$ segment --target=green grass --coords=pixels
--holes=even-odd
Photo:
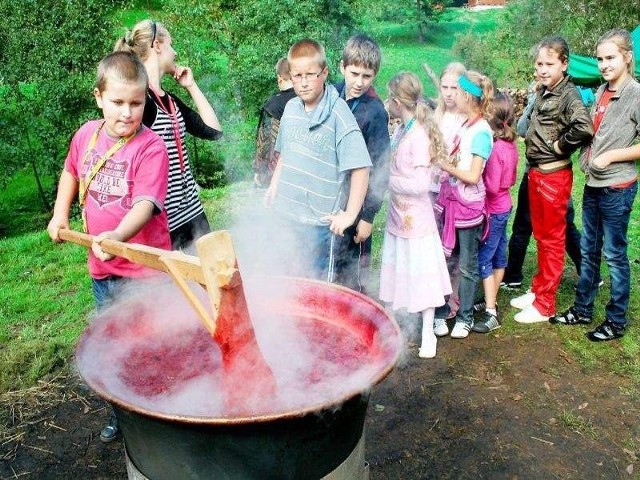
[[[86,253],[74,245],[53,245],[44,230],[37,232],[0,240],[0,262],[3,266],[1,280],[3,287],[0,291],[0,392],[31,385],[42,376],[66,365],[72,347],[85,325],[92,301],[89,279],[86,270]]]
[[[451,49],[457,37],[473,29],[474,32],[482,32],[492,29],[495,25],[495,15],[492,11],[473,12],[461,10],[447,11],[444,21],[431,26],[424,43],[419,43],[417,29],[398,23],[385,23],[371,26],[371,33],[380,44],[382,52],[382,64],[374,85],[377,91],[383,98],[387,97],[386,84],[398,71],[407,70],[417,73],[423,82],[426,96],[437,97],[437,89],[426,75],[422,66],[426,62],[438,76],[447,63],[461,60],[453,56]]]
[[[81,247],[70,244],[56,245],[50,242],[45,232],[49,214],[43,211],[29,170],[19,173],[0,194],[0,233],[0,263],[3,267],[0,278],[0,393],[32,385],[39,378],[67,367],[77,338],[85,327],[94,306],[86,267],[86,251]],[[562,340],[566,352],[587,371],[595,369],[613,372],[631,380],[634,385],[640,381],[640,326],[633,321],[640,315],[640,298],[638,286],[640,279],[640,215],[636,209],[631,216],[629,253],[632,264],[632,290],[629,317],[631,324],[628,333],[621,341],[593,344],[584,339],[585,327],[563,328],[547,328],[514,324],[508,301],[515,294],[500,292],[499,302],[506,317],[500,335],[519,335],[537,339],[553,333]],[[485,12],[469,17],[469,12],[464,12],[463,16],[451,22],[434,27],[430,35],[433,41],[419,45],[414,34],[395,24],[376,25],[374,33],[383,50],[383,67],[376,83],[378,91],[386,98],[386,81],[399,70],[412,70],[423,75],[421,66],[426,60],[436,72],[453,58],[448,50],[455,36],[475,22],[475,29],[490,28],[492,17]],[[238,210],[237,196],[247,198],[248,186],[246,182],[222,188],[202,190],[202,197],[213,229],[228,228]],[[558,295],[558,309],[569,307],[573,299],[576,276],[572,264],[568,261],[564,279]],[[385,216],[384,210],[375,218],[373,266],[378,266]],[[576,172],[573,193],[576,210],[576,221],[580,225],[580,197],[583,187],[582,175]],[[535,268],[535,242],[531,241],[524,275],[530,280]],[[597,300],[596,318],[600,321],[609,290],[606,284]],[[246,126],[237,130],[232,138],[251,143],[254,132]],[[637,387],[626,385],[624,394],[634,398],[638,395]],[[246,162],[250,155],[238,154],[233,157],[235,162]],[[575,419],[566,414],[565,424],[575,424]],[[603,278],[609,279],[603,267]]]

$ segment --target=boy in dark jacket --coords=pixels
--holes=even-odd
[[[279,59],[276,65],[277,82],[279,91],[268,98],[261,109],[256,138],[256,151],[253,162],[254,176],[254,183],[256,187],[265,188],[269,186],[277,161],[274,154],[274,147],[278,132],[280,122],[286,103],[296,95],[294,91],[289,71],[288,59],[284,57]]]
[[[343,51],[340,67],[344,80],[336,85],[339,94],[347,103],[354,115],[363,135],[372,163],[369,179],[369,185],[362,209],[354,225],[346,231],[338,256],[336,267],[336,282],[360,292],[364,293],[370,266],[371,242],[372,227],[375,215],[380,210],[388,182],[388,166],[390,146],[388,127],[388,115],[382,102],[372,86],[380,67],[381,53],[378,44],[370,37],[363,34],[356,34],[348,40]]]

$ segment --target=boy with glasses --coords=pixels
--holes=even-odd
[[[293,267],[291,273],[334,282],[336,236],[343,236],[346,229],[354,224],[361,210],[367,189],[371,162],[362,134],[354,117],[345,101],[340,99],[336,88],[327,83],[328,69],[324,47],[314,40],[304,39],[295,43],[287,53],[291,76],[297,97],[288,102],[282,117],[275,147],[278,162],[265,197],[266,204],[274,206],[284,223],[283,228],[292,235],[294,244],[288,253],[288,264]],[[292,262],[291,253],[299,257]]]
[[[336,281],[341,284],[364,294],[370,268],[371,238],[374,217],[381,208],[389,177],[389,158],[390,140],[388,128],[389,119],[383,103],[372,86],[380,68],[381,56],[380,48],[372,38],[363,34],[356,34],[349,39],[344,48],[340,65],[340,70],[344,79],[335,86],[341,98],[345,100],[353,113],[364,138],[372,163],[369,179],[369,183],[363,206],[354,225],[348,228],[341,243],[336,266]]]

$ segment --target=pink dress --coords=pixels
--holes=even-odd
[[[390,199],[387,222],[383,244],[379,299],[390,304],[394,310],[406,308],[408,312],[419,312],[431,307],[443,305],[445,301],[444,297],[452,292],[446,264],[429,194],[431,171],[429,155],[429,138],[423,127],[415,123],[406,133],[399,129],[394,140],[401,138],[394,152],[390,168]]]

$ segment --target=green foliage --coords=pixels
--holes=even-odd
[[[329,0],[321,2],[316,0],[218,1],[204,3],[197,0],[166,0],[163,5],[168,15],[167,20],[176,38],[183,43],[185,38],[210,40],[207,51],[214,59],[223,56],[226,62],[222,65],[227,82],[223,85],[226,100],[235,104],[246,117],[256,115],[261,103],[276,88],[274,67],[277,60],[286,54],[291,44],[304,37],[314,38],[324,44],[327,50],[330,65],[337,65],[337,56],[345,39],[352,31],[355,25],[352,12],[352,2]],[[203,67],[214,67],[207,53],[200,51],[199,56]],[[186,10],[193,13],[189,15],[182,14]]]
[[[112,39],[109,13],[116,7],[121,6],[126,2],[113,0],[26,0],[19,2],[1,0],[0,5],[0,61],[2,68],[0,75],[0,150],[4,170],[0,182],[6,182],[15,171],[30,164],[38,178],[42,176],[57,176],[61,168],[70,137],[84,119],[96,115],[91,94],[95,68],[101,57],[110,50]],[[50,208],[51,191],[41,188],[40,195],[45,209]]]
[[[455,53],[460,56],[467,65],[482,71],[498,82],[499,86],[524,86],[529,83],[533,71],[532,60],[532,49],[539,40],[548,35],[563,35],[568,41],[572,52],[593,56],[597,39],[608,30],[615,28],[625,28],[632,31],[640,21],[640,2],[631,2],[627,0],[568,0],[564,2],[553,0],[513,0],[497,15],[498,27],[489,33],[481,34],[469,34],[461,38],[456,45]]]

